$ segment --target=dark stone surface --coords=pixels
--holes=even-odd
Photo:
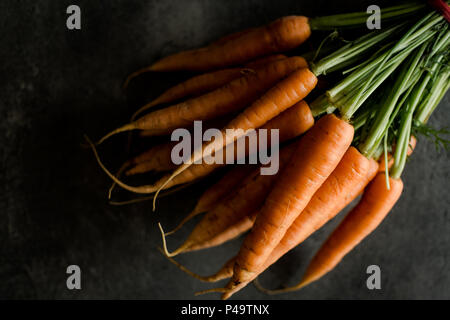
[[[188,277],[164,259],[155,248],[160,242],[156,221],[169,228],[188,212],[207,181],[180,193],[159,200],[157,213],[152,213],[149,202],[123,207],[110,206],[105,198],[110,182],[95,163],[91,152],[80,147],[83,132],[95,138],[125,121],[140,102],[158,93],[159,89],[180,78],[156,75],[141,77],[141,99],[132,94],[134,84],[127,98],[120,87],[127,74],[161,56],[180,50],[198,46],[227,33],[268,22],[279,16],[298,13],[310,16],[350,10],[363,10],[374,1],[346,1],[252,0],[240,1],[182,0],[47,1],[23,2],[4,0],[0,2],[0,73],[2,77],[0,88],[0,137],[2,146],[0,168],[0,298],[112,298],[191,299],[193,292],[211,287]],[[421,140],[404,173],[405,191],[399,203],[378,230],[347,256],[332,273],[302,291],[274,297],[284,299],[359,299],[450,298],[450,227],[448,187],[450,167],[448,153],[436,153],[431,142]],[[338,218],[285,257],[261,278],[263,285],[274,287],[298,280],[308,260],[337,222]],[[215,249],[179,256],[179,261],[201,274],[210,274],[238,250],[240,241],[234,241]],[[100,152],[108,167],[116,169],[126,156],[123,147],[126,138],[122,137],[102,146]],[[82,31],[66,30],[66,7],[74,3],[80,5],[82,12]],[[66,266],[76,264],[82,268],[82,291],[69,291],[66,287]],[[378,264],[382,271],[382,291],[371,291],[366,288],[366,266]],[[448,126],[448,94],[430,123],[436,127]],[[273,298],[261,294],[251,285],[233,298],[260,299]],[[171,249],[185,238],[192,224],[169,239]],[[127,197],[125,193],[116,192],[116,197]],[[218,296],[210,295],[201,298],[212,299]]]

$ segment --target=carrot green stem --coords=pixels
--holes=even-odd
[[[370,117],[372,112],[372,110],[368,108],[368,109],[365,110],[355,118],[353,119],[352,124],[354,128],[355,131],[364,126],[364,125]]]
[[[391,116],[399,99],[401,94],[405,89],[420,60],[425,49],[426,49],[427,43],[426,43],[416,50],[416,51],[404,64],[394,84],[393,88],[390,92],[386,102],[382,106],[377,113],[375,120],[369,131],[367,138],[359,146],[359,151],[370,158],[377,148],[383,137],[387,133],[387,129],[390,122]]]
[[[386,49],[392,46],[394,42],[393,41],[384,45],[377,51],[368,59],[359,64],[352,67],[343,71],[342,72],[343,75],[353,72],[354,70],[358,70],[365,67],[365,66],[369,65],[371,61],[375,58],[379,56],[384,52],[386,51]]]
[[[365,81],[369,81],[365,78],[366,80],[361,82],[357,87],[350,86],[344,92],[350,91],[351,93],[345,100],[339,99],[334,105],[339,108],[340,111],[343,118],[349,120],[359,108],[373,93],[399,66],[403,61],[416,47],[422,43],[422,40],[412,45],[406,50],[401,53],[384,66],[387,67],[375,78],[371,85],[362,95],[358,93],[358,89],[365,85]],[[415,73],[412,77],[408,78],[404,86],[400,88],[398,93],[401,94],[412,83],[417,79],[418,74]],[[428,37],[423,39],[425,41],[431,37],[431,33]],[[343,94],[337,95],[339,97],[339,96]]]
[[[384,150],[385,150],[383,146],[379,146],[376,151],[373,155],[373,159],[380,159],[380,157],[384,154]],[[389,149],[389,146],[388,147]]]
[[[370,79],[366,83],[364,87],[360,90],[359,97],[357,94],[355,101],[358,102],[360,96],[366,89],[370,84],[372,80],[378,73],[382,68],[388,59],[402,48],[409,45],[417,39],[420,39],[425,34],[434,26],[439,22],[443,21],[443,17],[434,12],[428,14],[416,23],[393,47],[387,54],[384,58],[378,65],[376,69],[372,74]]]
[[[394,178],[399,178],[404,168],[406,161],[408,150],[411,133],[413,114],[418,104],[427,84],[425,81],[423,81],[416,84],[414,89],[407,99],[406,104],[406,112],[403,113],[400,123],[400,127],[394,156],[394,164],[392,168],[391,175]],[[425,79],[427,78],[425,75]]]
[[[361,55],[365,53],[375,45],[383,41],[392,36],[402,28],[406,24],[405,23],[389,28],[381,32],[377,31],[371,32],[347,44],[335,52],[321,59],[316,63],[311,63],[311,71],[317,76],[324,74],[328,71],[334,69],[335,71],[337,67],[342,68],[355,61],[361,59]]]
[[[408,150],[411,131],[412,117],[412,112],[405,112],[402,117],[400,129],[400,134],[398,137],[395,151],[394,156],[394,164],[391,171],[391,177],[396,178],[400,177],[405,165],[407,156],[407,152]]]
[[[439,103],[445,94],[449,87],[449,74],[448,69],[446,72],[442,72],[437,78],[430,90],[429,93],[418,108],[417,114],[414,118],[421,123],[425,123],[428,119]]]
[[[327,91],[327,95],[330,101],[336,101],[343,95],[347,95],[349,91],[355,96],[355,91],[359,92],[363,86],[366,86],[367,81],[369,81],[374,70],[386,57],[389,53],[389,49],[381,55],[372,57],[363,67],[355,70],[347,77],[332,88]],[[427,35],[426,33],[423,38],[411,43],[407,46],[401,46],[397,49],[406,51],[401,52],[391,59],[381,68],[380,73],[382,73],[389,69],[391,66],[400,62],[415,48],[432,37],[434,33],[430,31]],[[354,106],[348,105],[346,111],[352,109],[352,113],[354,113]]]
[[[357,12],[353,13],[349,13],[313,18],[308,21],[312,30],[332,30],[338,28],[358,27],[365,24],[369,16],[368,12]],[[413,14],[425,8],[424,4],[420,2],[415,2],[391,7],[381,10],[381,18],[383,22],[389,20]]]
[[[310,104],[310,108],[313,116],[316,117],[324,113],[332,113],[336,109],[328,100],[327,95],[323,94],[318,97]]]
[[[387,132],[386,135],[384,137],[384,142],[383,146],[384,154],[385,172],[386,184],[388,190],[390,190],[389,172],[389,168],[388,151],[388,146],[387,142],[388,134]]]
[[[354,94],[350,97],[345,100],[344,103],[337,103],[337,106],[339,109],[343,118],[349,120],[350,120],[353,115],[358,109],[371,95],[394,71],[398,68],[402,61],[406,58],[410,51],[406,51],[401,57],[401,59],[399,59],[386,70],[378,76],[368,90],[362,95],[358,95]],[[355,101],[358,97],[359,99],[356,104]]]
[[[320,53],[322,48],[328,40],[332,40],[338,37],[339,33],[338,34],[337,30],[333,30],[328,36],[323,39],[317,49],[316,51],[315,49],[314,55],[310,61],[314,62],[318,58],[319,54]]]
[[[417,106],[416,105],[418,111],[416,112],[415,119],[421,123],[425,123],[436,107],[448,88],[448,83],[449,69],[446,65],[448,58],[448,48],[450,44],[450,37],[449,26],[446,24],[440,35],[436,40],[433,46],[427,62],[431,63],[431,67],[427,69],[427,73],[424,78],[421,87],[419,88],[421,96],[415,98],[418,99],[420,97],[422,102]],[[431,82],[430,89],[425,95],[426,87]]]

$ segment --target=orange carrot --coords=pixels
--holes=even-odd
[[[266,65],[275,61],[282,60],[287,58],[288,57],[283,54],[273,54],[275,55],[271,55],[260,58],[245,64],[245,67],[251,69],[263,67]]]
[[[226,242],[234,239],[245,233],[247,231],[251,229],[258,213],[258,211],[255,211],[250,214],[246,214],[238,219],[233,223],[229,225],[222,226],[223,230],[218,234],[213,235],[213,237],[204,243],[191,246],[183,252],[196,251],[213,247],[218,246]],[[264,201],[260,201],[261,204]],[[270,189],[270,186],[267,188]]]
[[[342,160],[333,172],[315,194],[301,214],[297,218],[288,230],[278,245],[270,255],[257,275],[266,269],[280,258],[285,253],[309,237],[309,235],[321,228],[325,223],[331,219],[359,195],[365,187],[377,174],[378,164],[375,160],[370,160],[366,175],[363,179],[357,175],[353,168],[347,168],[352,164],[343,162],[347,158],[354,157],[353,163],[359,159],[357,154],[350,155],[349,152],[356,153],[352,146],[346,153]],[[233,273],[233,268],[228,267],[231,260],[235,261],[236,257],[234,257],[216,273],[212,279],[218,278],[223,279],[231,277]],[[326,193],[327,189],[338,188],[338,185],[343,185],[337,194]],[[350,176],[357,176],[356,179],[349,181],[348,176],[340,177],[344,173],[348,173],[345,169],[351,170]],[[225,299],[229,298],[233,293],[241,288],[239,284],[234,290],[226,293]],[[360,169],[365,166],[366,160],[362,160],[359,164]],[[332,198],[337,199],[337,203],[330,202]],[[355,170],[358,170],[358,163],[355,163]]]
[[[135,112],[130,120],[133,121],[141,113],[158,105],[166,103],[170,103],[187,97],[197,96],[211,91],[221,87],[233,80],[242,76],[246,69],[244,68],[232,68],[212,72],[195,76],[167,90],[155,99],[146,104]]]
[[[308,22],[308,18],[301,16],[288,16],[276,20],[268,25],[235,34],[222,39],[214,44],[203,48],[180,52],[164,58],[142,70],[149,71],[164,71],[187,70],[195,71],[221,68],[234,65],[239,65],[258,57],[274,53],[286,51],[295,48],[304,42],[310,35],[311,31]]]
[[[154,135],[167,134],[177,128],[184,127],[191,125],[194,120],[207,120],[215,118],[240,110],[253,101],[279,81],[297,69],[307,66],[307,62],[302,57],[292,57],[290,58],[276,61],[267,65],[256,72],[246,74],[213,91],[200,96],[160,110],[152,112],[130,123],[116,129],[101,138],[98,143],[102,142],[113,135],[122,132],[134,130],[150,130]]]
[[[261,175],[259,167],[246,178],[233,195],[224,201],[219,203],[212,211],[208,212],[196,226],[187,239],[181,246],[172,253],[166,251],[167,255],[171,257],[183,252],[208,248],[220,244],[233,238],[245,230],[243,226],[247,226],[251,227],[249,216],[249,212],[253,212],[257,211],[264,201],[278,175]],[[281,149],[279,164],[281,168],[288,162],[295,148],[295,144],[291,144]],[[232,227],[231,230],[227,227]]]
[[[261,128],[269,131],[273,129],[279,129],[279,139],[280,143],[289,140],[302,134],[308,130],[314,124],[314,119],[307,103],[303,101],[286,110],[279,115],[268,122]],[[182,178],[188,173],[188,177],[191,171],[195,172],[194,176],[201,177],[211,172],[222,164],[205,164],[195,165],[195,164],[171,182],[170,186],[174,186]],[[182,225],[201,212],[196,209],[187,216],[182,221],[175,229],[176,230],[182,227]],[[246,144],[245,154],[240,154],[235,144],[235,159],[239,159],[249,154],[249,144]],[[270,136],[269,134],[267,143],[270,144]],[[159,181],[163,182],[164,178]]]
[[[344,257],[348,253],[373,231],[374,231],[383,220],[398,200],[403,190],[403,182],[399,179],[389,178],[390,190],[387,189],[385,177],[384,173],[379,173],[369,185],[365,191],[362,198],[358,204],[344,219],[333,233],[329,236],[328,240],[324,243],[310,263],[300,283],[292,287],[275,291],[275,293],[297,290],[317,280],[333,269]]]
[[[154,151],[149,150],[141,154],[138,162],[134,161],[134,167],[127,171],[127,176],[154,171],[160,172],[161,171],[166,171],[170,169],[173,169],[178,166],[172,163],[171,157],[172,149],[178,142],[168,142],[162,145],[158,145],[151,148],[158,148]],[[202,129],[206,130],[210,128],[221,128],[227,124],[234,116],[232,115],[227,115],[227,116],[202,123]],[[140,132],[140,136],[146,137],[148,132],[144,130]],[[193,129],[193,127],[187,128],[193,135]],[[191,141],[191,146],[193,146],[194,141]]]
[[[124,173],[128,176],[136,174],[148,172],[154,170],[159,171],[163,171],[172,169],[177,166],[171,162],[171,151],[175,143],[163,143],[155,146],[128,161],[129,167],[133,166]]]
[[[350,147],[345,154],[339,164],[317,191],[311,199],[305,208],[288,229],[279,243],[271,253],[260,269],[252,277],[250,281],[254,279],[282,256],[289,251],[301,243],[326,223],[332,219],[361,193],[368,183],[373,179],[377,172],[378,164],[375,160],[369,160],[353,147]],[[245,285],[245,281],[226,293],[223,298],[227,299]]]
[[[313,125],[314,120],[308,105],[304,102],[301,101],[292,107],[292,108],[285,111],[265,124],[261,129],[280,129],[279,134],[279,139],[280,143],[287,140],[295,137],[303,133]],[[162,186],[166,189],[177,185],[193,181],[210,173],[222,164],[209,164],[205,163],[193,165],[174,179],[167,183],[168,176],[162,178],[152,185],[134,187],[127,185],[119,180],[108,171],[101,163],[97,157],[100,165],[112,180],[125,189],[137,193],[152,193]],[[236,155],[236,159],[240,159],[238,158],[244,155]]]
[[[226,287],[225,292],[230,291],[243,282],[247,283],[258,271],[281,240],[287,230],[307,205],[312,197],[336,167],[350,145],[353,138],[354,130],[352,126],[345,121],[339,119],[331,113],[321,118],[316,124],[299,142],[295,152],[289,163],[283,171],[265,202],[264,206],[258,216],[250,234],[246,237],[237,257],[232,279]]]
[[[118,180],[124,171],[126,176],[144,173],[152,171],[167,171],[176,168],[176,166],[171,160],[171,153],[172,149],[176,143],[174,141],[169,143],[163,143],[156,145],[136,156],[126,161],[121,167],[115,176]],[[115,188],[116,182],[113,183],[109,190],[109,198],[111,198],[112,191]]]
[[[239,111],[237,111],[225,115],[218,118],[214,118],[209,120],[203,121],[202,126],[202,130],[206,130],[210,128],[221,128],[225,126],[230,120],[234,118]],[[144,138],[149,137],[153,137],[155,133],[151,130],[140,130],[138,133],[139,137],[143,137]],[[192,133],[193,132],[192,130],[194,126],[194,122],[191,123],[181,127],[188,130]]]
[[[220,38],[212,43],[211,44],[210,46],[220,46],[228,41],[232,40],[248,32],[253,29],[247,29],[249,30],[245,30],[230,34],[221,38]],[[125,89],[126,89],[130,81],[136,77],[147,72],[151,72],[151,66],[149,67],[145,67],[138,70],[132,73],[128,76],[124,82],[123,87]]]
[[[241,76],[246,72],[254,72],[253,68],[260,68],[272,62],[288,58],[282,54],[277,54],[264,57],[251,62],[244,67],[224,69],[203,74],[197,75],[165,91],[159,96],[136,111],[131,118],[131,122],[140,114],[145,111],[158,105],[169,103],[188,97],[194,97],[214,90],[223,86],[229,82]],[[128,78],[124,84],[124,88],[126,88],[131,78]]]
[[[230,130],[222,130],[223,139],[217,139],[194,151],[189,161],[181,165],[158,189],[154,198],[153,209],[155,209],[155,203],[158,193],[163,189],[178,175],[187,169],[194,163],[203,158],[209,156],[214,152],[235,141],[244,136],[247,130],[258,128],[282,112],[300,101],[309,94],[309,93],[315,86],[317,82],[316,76],[307,68],[303,68],[292,73],[285,79],[279,82],[259,99],[247,108],[228,124],[225,128]],[[241,134],[236,132],[237,129],[241,130]]]
[[[214,41],[209,45],[212,46],[220,46],[229,41],[234,40],[237,38],[241,37],[241,36],[250,32],[251,32],[257,28],[249,28],[247,29],[242,30],[229,34],[225,35]]]
[[[159,144],[125,162],[123,166],[121,171],[128,169],[124,174],[128,176],[141,173],[145,173],[151,171],[165,171],[176,168],[171,159],[171,153],[173,148],[178,142],[167,142],[169,143]],[[226,123],[220,119],[216,121],[211,121],[211,123],[207,123],[204,125],[204,129],[208,128],[212,128],[218,126],[222,126]],[[143,133],[146,131],[142,131]]]
[[[240,76],[246,72],[253,71],[248,69],[260,67],[271,62],[287,58],[284,54],[273,54],[250,62],[243,67],[223,69],[195,76],[169,89],[158,97],[141,108],[133,115],[132,120],[140,113],[159,104],[173,102],[182,98],[199,95],[216,89],[222,86]],[[127,88],[131,80],[140,75],[148,71],[146,68],[135,72],[128,76],[123,85],[123,89]]]
[[[121,167],[115,177],[120,180],[120,175],[125,171],[125,175],[128,176],[144,173],[151,171],[158,171],[156,172],[167,171],[176,168],[176,165],[172,163],[171,154],[172,150],[176,143],[177,142],[167,142],[169,143],[159,144],[154,146],[133,158],[126,161]],[[220,127],[226,124],[229,120],[226,117],[222,119],[216,119],[203,124],[204,129],[211,128],[219,126]],[[109,199],[111,197],[112,192],[116,185],[114,181],[109,190]],[[145,134],[145,131],[140,132]],[[138,198],[136,201],[140,201]],[[119,203],[115,202],[113,203],[117,204]]]
[[[302,242],[331,219],[359,195],[370,181],[375,177],[378,169],[378,163],[374,160],[369,160],[363,156],[354,148],[350,147],[336,168],[315,194],[305,209],[297,218],[288,230],[278,245],[271,254],[261,269],[258,274],[265,270],[287,252]],[[217,272],[210,276],[200,276],[186,268],[169,257],[169,260],[180,268],[180,269],[193,277],[205,282],[214,282],[231,277],[233,273],[233,268],[236,257],[233,257],[225,263],[223,267]],[[227,292],[225,299],[229,298],[233,292]],[[261,288],[265,292],[271,293],[271,291]],[[238,285],[235,290],[238,290],[240,286]]]
[[[279,142],[281,143],[301,135],[313,126],[314,120],[310,109],[306,102],[302,101],[292,107],[286,110],[268,122],[259,129],[264,129],[270,133],[272,129],[279,129]],[[189,181],[194,177],[199,178],[207,175],[217,168],[224,165],[216,163],[212,164],[203,163],[193,165],[165,186],[170,187]],[[237,148],[236,141],[235,144],[235,160],[241,159],[250,153],[249,144],[245,145],[245,150]],[[160,179],[156,184],[161,186],[169,176],[167,176]],[[269,145],[271,140],[271,136],[269,133],[267,141],[267,145]],[[257,138],[257,145],[259,145],[259,141]],[[225,158],[225,152],[223,154]],[[187,177],[190,180],[186,180]]]
[[[252,171],[249,165],[237,165],[231,169],[216,183],[209,188],[201,195],[194,208],[172,231],[166,233],[165,236],[172,234],[177,231],[187,222],[199,214],[213,209],[216,204],[222,200],[226,199],[235,187],[237,187],[242,181]]]
[[[172,169],[176,167],[171,161],[170,154],[173,144],[160,144],[155,146],[133,158],[128,160],[123,164],[115,175],[116,179],[120,179],[121,174],[125,171],[125,175],[127,176],[135,174],[140,173],[148,172],[154,170],[163,171]],[[109,194],[108,198],[111,198],[112,192],[116,186],[116,182],[114,181],[109,190]]]

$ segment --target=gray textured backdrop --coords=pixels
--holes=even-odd
[[[160,76],[140,77],[141,88],[133,84],[127,97],[119,87],[127,74],[161,56],[180,50],[198,46],[227,33],[268,22],[282,15],[301,14],[310,16],[352,10],[363,10],[375,1],[276,0],[215,1],[209,0],[26,1],[2,0],[0,4],[0,118],[1,159],[0,166],[0,298],[116,298],[191,299],[195,291],[212,287],[186,276],[165,260],[155,248],[161,242],[155,222],[160,221],[169,229],[191,208],[207,181],[177,195],[160,199],[157,214],[151,212],[149,202],[120,208],[108,205],[105,192],[111,182],[99,169],[90,152],[79,147],[84,132],[95,138],[125,121],[138,104],[159,92],[161,86],[175,80]],[[404,173],[405,191],[400,201],[378,230],[346,257],[332,273],[302,291],[274,297],[284,299],[359,299],[450,298],[450,227],[448,185],[450,168],[448,153],[437,153],[431,142],[421,140]],[[296,282],[314,252],[342,215],[264,273],[261,280],[266,286],[275,287]],[[239,248],[240,239],[211,250],[179,256],[178,260],[201,274],[211,274]],[[122,136],[104,146],[99,150],[109,168],[116,168],[125,158],[123,145],[125,141]],[[82,12],[82,31],[68,31],[65,26],[66,7],[73,3],[80,5]],[[66,266],[77,263],[82,269],[82,290],[74,292],[66,290]],[[366,266],[378,264],[382,271],[382,291],[370,291],[365,287]],[[449,125],[449,95],[430,121],[433,126],[441,127]],[[270,299],[250,285],[233,298]],[[169,245],[172,249],[185,238],[193,223],[169,239]],[[117,192],[114,196],[124,198],[128,194]],[[217,294],[201,297],[215,300]]]

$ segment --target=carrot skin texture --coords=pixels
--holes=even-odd
[[[174,129],[188,127],[196,120],[208,120],[232,113],[242,109],[249,104],[279,81],[294,71],[307,66],[306,60],[301,57],[292,57],[286,59],[275,61],[256,71],[258,72],[250,72],[228,83],[224,86],[205,94],[171,106],[160,110],[153,111],[134,121],[124,125],[108,133],[99,140],[96,144],[101,144],[112,136],[119,133],[135,130],[146,130],[146,135],[165,135],[171,133]]]
[[[282,239],[272,252],[259,270],[252,277],[251,281],[273,264],[282,256],[305,240],[312,234],[333,218],[360,194],[377,173],[378,167],[378,163],[374,160],[369,160],[353,147],[350,147],[345,154],[339,164],[317,191],[311,199],[305,208],[288,229]],[[236,286],[233,290],[226,293],[223,298],[227,299],[233,294],[245,286],[245,282]],[[223,267],[222,272],[229,271]]]
[[[175,143],[167,143],[163,144],[157,145],[142,153],[131,160],[130,163],[133,167],[127,170],[124,175],[128,176],[148,172],[153,170],[157,171],[161,171],[170,170],[177,166],[171,162],[171,151]]]
[[[277,175],[260,175],[260,170],[258,168],[248,175],[233,195],[224,201],[219,203],[213,210],[209,211],[195,227],[185,242],[180,248],[182,248],[181,252],[188,251],[198,250],[211,247],[232,239],[235,236],[247,230],[253,224],[253,220],[249,226],[248,219],[249,212],[254,212],[259,209],[273,184],[277,178]],[[283,148],[280,153],[280,169],[289,161],[295,148],[295,143]],[[227,228],[235,226],[240,231],[233,234],[233,231]],[[246,230],[242,225],[248,226]]]
[[[194,97],[215,90],[240,77],[246,72],[251,71],[247,68],[260,68],[270,63],[288,58],[285,55],[280,54],[269,56],[250,62],[243,67],[223,69],[198,75],[191,78],[169,89],[154,100],[147,104],[143,108],[147,109],[160,104],[169,103],[188,97]]]
[[[230,82],[224,86],[201,96],[180,103],[148,114],[134,122],[136,129],[153,131],[156,134],[166,134],[177,128],[189,126],[195,120],[207,120],[240,110],[251,102],[283,78],[292,72],[300,68],[307,66],[307,62],[301,57],[293,57],[287,59],[275,61],[260,69],[256,72],[247,74]]]
[[[314,125],[314,118],[309,107],[306,102],[301,101],[265,124],[262,128],[268,130],[279,129],[279,139],[280,143],[289,140],[302,134]],[[220,181],[217,185],[211,187],[212,195],[205,193],[205,199],[211,199],[206,206],[199,201],[200,207],[197,207],[186,217],[182,221],[170,234],[179,229],[186,222],[199,213],[211,209],[214,202],[226,194],[217,190],[229,190],[237,185],[228,185],[226,178],[224,182]],[[220,164],[195,164],[174,179],[170,185],[174,185],[181,181],[186,174],[195,171],[194,175],[198,177],[204,176],[218,167],[223,166]],[[230,172],[233,183],[238,180],[244,177],[243,173],[248,173],[248,169],[242,166],[239,166]],[[235,151],[238,150],[235,155],[235,159],[239,159],[249,154],[249,146],[247,143],[245,153],[240,155],[235,142]],[[271,137],[269,134],[267,143],[269,146]],[[218,196],[213,196],[218,192]],[[233,171],[239,171],[234,174]],[[241,174],[239,170],[243,172]]]
[[[155,211],[155,203],[158,193],[172,183],[173,180],[196,162],[213,154],[214,151],[223,149],[227,145],[236,141],[244,135],[246,131],[260,127],[284,111],[302,100],[312,91],[317,83],[317,78],[308,68],[302,68],[292,73],[287,77],[278,83],[230,122],[222,131],[223,138],[215,140],[194,151],[189,160],[180,166],[169,176],[165,180],[157,189],[153,203],[153,208]],[[237,129],[241,130],[241,133],[235,134]]]
[[[356,150],[354,147],[350,147],[343,157],[341,162],[317,191],[303,211],[289,228],[280,242],[271,254],[264,264],[264,269],[271,265],[287,252],[302,242],[327,222],[333,218],[355,198],[364,188],[368,181],[368,177],[370,168],[370,161]]]
[[[278,115],[285,110],[291,107],[305,98],[317,83],[317,79],[313,73],[307,68],[302,68],[293,72],[283,80],[279,82],[250,106],[229,123],[227,128],[248,130],[260,127]],[[258,113],[262,111],[267,111],[264,118]],[[232,141],[225,141],[228,143]]]
[[[273,54],[275,55],[271,55],[260,58],[253,61],[251,61],[245,65],[246,68],[250,68],[250,69],[263,67],[264,66],[267,64],[272,63],[272,62],[282,60],[287,58],[288,57],[283,54]]]
[[[278,19],[267,25],[234,34],[223,38],[209,46],[197,49],[180,52],[161,59],[148,68],[151,71],[160,71],[164,72],[180,70],[201,71],[242,64],[255,58],[274,53],[286,51],[294,48],[300,45],[310,36],[311,32],[308,22],[308,18],[301,16],[289,16]]]
[[[160,104],[171,103],[186,97],[193,97],[212,91],[225,85],[231,81],[242,76],[244,68],[230,68],[207,73],[195,76],[185,81],[178,84],[162,93],[161,95],[143,106],[134,113],[131,119],[134,120],[139,114]]]
[[[230,190],[232,190],[236,187],[249,175],[249,171],[251,171],[251,167],[249,166],[238,165],[229,170],[220,180],[209,188],[201,195],[192,211],[171,231],[165,234],[167,235],[172,234],[177,231],[187,222],[199,214],[211,210],[220,202],[230,196]]]
[[[260,68],[270,63],[288,58],[284,55],[280,54],[276,54],[261,58],[251,62],[242,67],[223,69],[202,74],[193,77],[168,89],[159,96],[139,109],[133,116],[132,119],[135,119],[138,113],[164,103],[169,103],[188,97],[194,97],[215,90],[240,77],[245,73],[249,71],[248,68]]]
[[[251,229],[258,213],[258,211],[254,211],[251,215],[246,214],[242,216],[242,214],[238,214],[238,218],[233,220],[231,223],[221,226],[222,230],[204,242],[193,245],[188,248],[183,252],[188,252],[201,250],[218,246],[226,242],[234,239]],[[270,190],[270,185],[266,188]]]
[[[216,282],[227,278],[227,275],[233,271],[233,267],[235,262],[234,257],[226,262],[220,271],[215,274],[210,276],[204,277],[204,281],[207,282]]]
[[[307,103],[302,101],[293,106],[291,111],[290,108],[269,121],[260,128],[269,130],[272,129],[279,129],[279,138],[280,143],[300,135],[312,127],[314,123],[314,119]],[[177,176],[166,185],[165,188],[173,187],[173,186],[192,181],[201,177],[205,176],[210,173],[215,169],[223,165],[220,164],[209,164],[203,163],[201,164],[194,164]],[[165,176],[155,183],[156,187],[160,186],[167,180],[169,176]]]
[[[201,277],[200,280],[206,282],[216,282],[227,278],[227,275],[232,272],[235,260],[232,258],[225,263],[220,271],[215,274],[208,276]]]
[[[194,209],[195,212],[205,212],[213,208],[213,206],[223,198],[225,198],[230,191],[231,190],[239,185],[245,177],[249,175],[249,170],[252,169],[247,166],[239,165],[234,167],[229,171],[216,183],[211,187],[204,192],[199,199]]]
[[[249,29],[240,30],[236,32],[228,34],[225,35],[216,40],[215,40],[209,45],[212,46],[220,46],[232,40],[234,40],[244,35],[245,34],[247,34],[257,28],[247,28]]]
[[[218,150],[242,137],[247,130],[258,128],[277,116],[285,110],[299,102],[311,92],[317,83],[317,78],[311,71],[306,68],[302,68],[293,72],[286,78],[279,82],[228,124],[226,128],[222,132],[225,136],[224,141],[216,140],[199,149],[195,150],[190,160],[180,166],[168,177],[158,181],[155,184],[136,187],[127,185],[119,180],[105,168],[97,156],[97,160],[103,171],[120,186],[129,191],[136,193],[143,194],[156,192],[153,201],[153,210],[155,210],[155,204],[156,198],[160,191],[174,185],[175,178],[185,171],[194,163],[199,160],[212,154],[214,150]],[[129,130],[129,126],[133,126],[134,122],[111,132],[102,138],[98,143],[101,143],[115,133]],[[226,134],[227,129],[241,129],[242,135],[232,135]],[[282,61],[282,66],[286,66],[286,61],[292,61],[291,58],[272,63],[268,67],[269,69]],[[192,172],[188,171],[186,174],[186,180],[191,181],[197,178]],[[137,122],[159,111],[156,111],[136,121]],[[300,63],[306,63],[304,59],[300,57]],[[187,121],[183,116],[182,114],[183,121]],[[181,116],[176,114],[177,117]]]
[[[298,136],[302,134],[311,128],[314,124],[314,118],[308,104],[302,100],[291,107],[287,109],[263,125],[261,128],[265,129],[269,132],[274,129],[279,129],[279,139],[280,143],[289,140]]]
[[[265,129],[269,132],[273,129],[279,129],[279,141],[283,142],[293,138],[307,131],[314,124],[314,119],[307,103],[302,101],[280,114],[265,124],[261,129]],[[175,143],[168,143],[170,144],[156,146],[156,151],[150,150],[133,159],[131,164],[135,164],[135,166],[127,171],[125,175],[130,175],[138,173],[144,173],[152,170],[161,171],[172,169],[176,167],[171,160],[171,151]],[[202,177],[210,173],[217,168],[225,164],[203,164],[195,164],[189,169],[195,172],[194,176]],[[245,154],[240,154],[236,152],[235,159],[239,159],[249,154],[249,145],[246,144]],[[182,175],[170,185],[171,186],[185,182]],[[270,145],[270,136],[269,134],[267,144]],[[223,162],[225,163],[225,152]],[[235,142],[235,150],[237,149]]]
[[[185,267],[176,261],[172,258],[166,256],[166,258],[175,265],[181,270],[187,274],[201,281],[206,282],[216,282],[226,278],[229,273],[232,273],[234,262],[234,258],[231,259],[226,262],[219,272],[216,273],[212,275],[206,276],[202,276],[195,273]]]
[[[337,176],[337,170],[343,170],[341,163],[347,155],[348,150],[342,161],[312,198],[303,212],[297,218],[288,230],[280,242],[271,254],[262,267],[254,277],[255,278],[287,252],[302,242],[335,216],[361,193],[367,185],[376,175],[378,171],[378,162],[372,159],[369,162],[366,175],[361,179],[354,180],[351,184],[347,181],[340,184],[346,184],[339,190],[337,202],[334,206],[328,206],[328,212],[323,208],[318,209],[318,202],[322,202],[326,208],[330,198],[336,198],[336,196],[331,196],[325,193],[331,183],[330,179],[338,181],[342,178]],[[214,275],[223,279],[233,276],[233,271],[226,264]],[[224,299],[228,299],[234,293],[246,285],[238,285],[233,290],[228,292],[224,295]],[[360,165],[361,168],[356,172],[362,172],[365,163],[364,159]],[[320,212],[320,216],[316,216],[316,212]],[[309,225],[310,229],[306,228],[305,225]],[[343,179],[348,180],[347,175]]]
[[[350,124],[331,114],[321,118],[316,124],[299,142],[292,158],[280,176],[268,197],[250,233],[246,238],[237,257],[233,276],[226,288],[230,291],[237,285],[250,280],[267,259],[271,252],[281,240],[287,230],[308,203],[310,199],[336,167],[350,145],[353,138],[354,130]]]
[[[311,128],[314,123],[314,119],[307,103],[303,101],[301,101],[280,114],[268,122],[259,129],[266,129],[270,134],[270,130],[277,129],[279,130],[279,144],[299,136]],[[217,168],[225,165],[220,163],[208,164],[204,163],[202,164],[193,164],[187,171],[195,172],[194,176],[203,177],[210,173]],[[245,144],[246,149],[245,154],[250,155],[249,144]],[[271,135],[268,135],[267,140],[267,145],[270,145],[271,141]],[[225,163],[225,151],[223,162]],[[235,150],[237,149],[236,142],[235,143]],[[182,178],[183,173],[178,177]],[[178,180],[176,177],[174,181]],[[160,179],[164,181],[164,178]],[[170,185],[174,187],[174,184]],[[259,146],[259,139],[258,144]]]
[[[379,173],[369,185],[365,191],[362,198],[358,204],[344,219],[333,233],[329,237],[316,254],[309,265],[301,282],[295,287],[302,287],[312,282],[317,280],[334,268],[344,257],[348,253],[372,232],[376,229],[393,207],[400,197],[403,189],[403,183],[401,179],[397,179],[389,178],[390,186],[390,190],[387,189],[385,177],[384,173]]]

